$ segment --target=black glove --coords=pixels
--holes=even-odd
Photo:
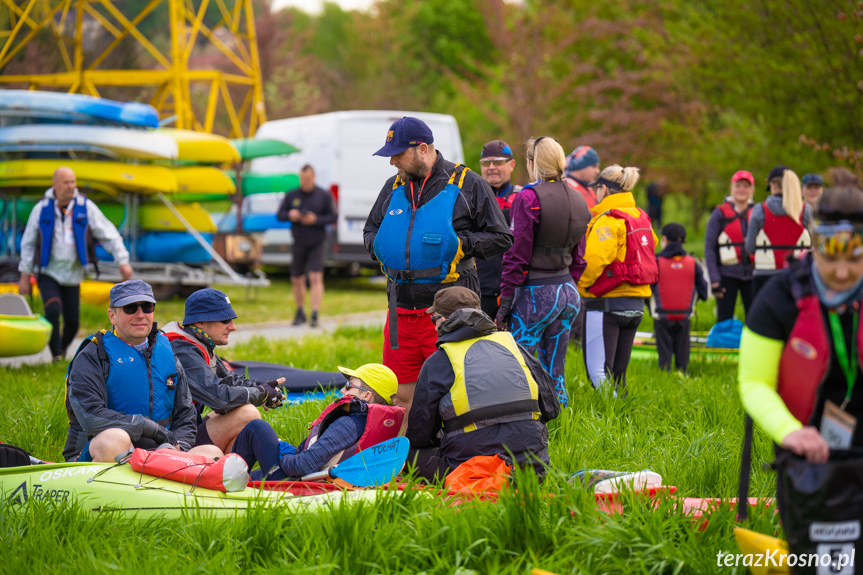
[[[144,428],[142,434],[143,436],[154,440],[158,444],[168,443],[173,446],[177,445],[177,441],[172,431],[165,428],[153,421],[145,418]]]
[[[495,321],[499,331],[507,331],[510,317],[511,317],[511,308],[500,307],[496,316]]]
[[[271,380],[257,387],[265,393],[264,406],[269,409],[280,407],[286,396],[279,388],[277,380]]]

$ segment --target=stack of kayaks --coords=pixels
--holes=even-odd
[[[136,242],[143,250],[135,255],[139,261],[205,263],[210,260],[209,252],[199,244],[174,214],[156,198],[145,199],[160,192],[170,199],[178,194],[190,203],[175,203],[182,217],[209,242],[216,231],[215,221],[202,206],[194,202],[195,198],[220,199],[228,198],[237,190],[234,182],[220,167],[241,162],[242,157],[231,141],[220,136],[184,130],[160,129],[158,115],[153,107],[145,104],[120,102],[76,94],[14,90],[4,90],[0,95],[0,190],[28,196],[29,202],[19,200],[16,214],[18,239],[34,205],[50,185],[54,171],[63,165],[75,170],[79,189],[87,191],[113,223],[120,227],[125,219],[125,211],[118,198],[114,203],[103,200],[129,193],[146,197],[138,209]]]
[[[707,334],[702,332],[693,332],[690,336],[690,357],[716,361],[737,360],[740,350],[736,348],[723,348],[707,347],[705,343]],[[654,334],[649,332],[637,332],[632,351],[631,359],[657,361],[657,348]]]

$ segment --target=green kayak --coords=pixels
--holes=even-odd
[[[299,178],[298,174],[285,173],[286,174],[266,174],[251,172],[242,172],[242,192],[244,196],[266,193],[270,193],[285,192],[299,187]],[[229,171],[225,173],[236,183],[236,177],[234,171]]]
[[[179,516],[188,510],[200,509],[213,516],[233,516],[257,505],[275,505],[289,507],[299,511],[314,511],[338,504],[342,501],[374,501],[378,493],[374,490],[341,491],[337,490],[311,495],[295,495],[291,492],[269,491],[247,487],[241,491],[227,493],[192,486],[135,472],[128,463],[120,465],[101,463],[61,463],[5,468],[0,469],[0,492],[5,500],[15,504],[24,504],[32,500],[61,502],[74,499],[82,503],[86,509],[95,514],[101,512],[118,512],[139,517],[161,516]]]
[[[230,141],[239,152],[243,161],[264,157],[292,154],[300,151],[300,149],[285,142],[279,140],[259,138],[244,138],[240,139],[234,139]]]

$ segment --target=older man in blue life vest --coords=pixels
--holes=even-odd
[[[167,337],[157,329],[154,321],[155,301],[151,286],[142,280],[128,280],[114,286],[110,291],[110,306],[107,312],[113,329],[99,331],[84,340],[69,365],[66,378],[66,407],[69,425],[63,456],[68,461],[89,462],[110,462],[133,447],[149,449],[172,448],[217,457],[223,454],[214,445],[193,448],[196,432],[195,411],[182,365],[175,357]]]
[[[59,167],[54,173],[51,188],[46,191],[44,197],[32,210],[22,238],[21,247],[19,294],[28,295],[32,291],[31,274],[35,274],[44,305],[44,316],[53,325],[49,346],[55,362],[64,359],[68,347],[77,334],[80,314],[80,285],[88,266],[96,264],[95,247],[96,240],[113,256],[124,280],[131,279],[133,271],[129,263],[129,254],[117,229],[102,213],[97,206],[77,190],[75,172],[67,167]],[[62,336],[60,326],[61,314],[63,321]]]
[[[449,286],[464,286],[479,294],[480,287],[474,258],[487,259],[503,253],[512,245],[512,235],[488,183],[465,166],[447,161],[435,148],[432,131],[422,120],[412,117],[404,117],[391,124],[385,143],[374,155],[388,157],[398,173],[386,182],[370,212],[364,228],[365,247],[382,268],[388,279],[389,312],[384,332],[383,362],[396,373],[399,383],[396,403],[409,408],[418,376],[424,361],[435,352],[436,329],[425,312],[439,289]]]
[[[542,476],[548,463],[548,433],[545,422],[558,416],[560,408],[553,381],[538,360],[517,344],[509,332],[498,331],[494,321],[480,310],[480,299],[473,291],[463,287],[450,287],[437,292],[429,312],[438,332],[437,350],[425,363],[419,376],[406,432],[412,446],[408,460],[413,462],[419,476],[430,481],[443,478],[454,468],[475,456],[513,455],[516,463],[531,465]]]
[[[279,386],[285,382],[284,377],[261,383],[248,378],[242,371],[231,371],[215,352],[215,347],[227,345],[230,333],[237,330],[233,320],[238,318],[227,295],[214,287],[196,291],[186,299],[182,324],[175,321],[167,324],[162,330],[170,341],[173,352],[184,368],[193,400],[197,403],[197,429],[195,446],[213,444],[226,453],[230,451],[236,437],[249,422],[261,418],[257,406],[275,408],[280,406],[285,396]],[[203,408],[208,407],[214,411],[202,418]]]

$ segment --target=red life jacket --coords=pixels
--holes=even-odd
[[[336,419],[354,413],[366,412],[367,416],[365,429],[358,441],[333,457],[322,469],[327,469],[367,448],[398,436],[405,414],[405,409],[401,407],[378,404],[367,403],[347,394],[329,405],[311,425],[309,435],[300,445],[298,452],[310,448],[324,432]]]
[[[586,187],[574,178],[567,176],[565,180],[571,187],[581,193],[587,203],[589,209],[592,210],[598,202],[595,190],[591,188]]]
[[[832,356],[832,346],[818,296],[813,294],[802,297],[797,301],[798,315],[781,356],[778,378],[778,393],[793,416],[805,425],[809,423],[816,403],[819,389],[827,375]],[[858,357],[863,357],[863,321],[858,327],[857,341]]]
[[[723,216],[723,225],[718,237],[719,257],[720,265],[735,265],[741,263],[745,244],[744,221],[748,224],[750,218],[753,205],[749,204],[743,212],[738,212],[730,202],[725,202],[717,207]],[[748,255],[751,264],[755,256]]]
[[[659,278],[654,293],[654,312],[658,317],[672,321],[687,319],[692,315],[695,301],[696,262],[695,258],[689,255],[670,257],[658,257]]]
[[[756,270],[781,270],[788,266],[787,256],[793,252],[797,256],[801,255],[804,250],[810,246],[810,236],[804,225],[796,222],[790,217],[786,215],[777,215],[769,209],[766,201],[762,205],[765,219],[763,228],[758,234],[756,239],[755,266]],[[805,207],[805,203],[800,215],[801,223]]]
[[[511,208],[516,195],[522,188],[521,186],[517,186],[511,185],[507,193],[503,195],[496,196],[497,203],[503,212],[508,216],[508,212]]]
[[[606,267],[588,291],[600,297],[624,283],[628,283],[632,285],[646,285],[656,283],[659,276],[655,253],[655,247],[650,218],[644,211],[639,208],[639,216],[634,217],[622,210],[613,209],[601,214],[624,220],[626,227],[626,253],[623,262],[616,259]]]

